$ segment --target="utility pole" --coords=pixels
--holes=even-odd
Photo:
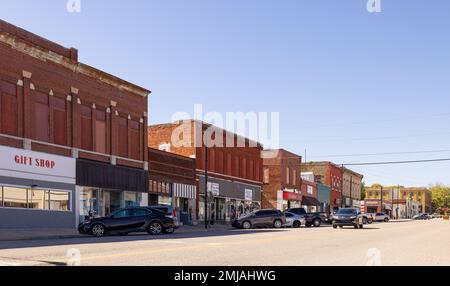
[[[344,208],[345,206],[344,198],[343,193],[343,189],[344,185],[343,187],[344,175],[344,166],[342,163],[341,168],[341,208]]]
[[[209,228],[208,227],[208,221],[207,217],[208,211],[207,213],[207,208],[208,202],[207,204],[208,197],[207,192],[208,194],[208,156],[207,137],[208,135],[206,131],[205,130],[206,135],[204,139],[205,151],[205,156],[204,154],[205,160],[205,188],[204,207],[204,213],[205,225],[205,229]],[[203,127],[202,125],[202,129],[203,131]]]
[[[383,212],[383,186],[381,186],[380,202],[380,212]]]

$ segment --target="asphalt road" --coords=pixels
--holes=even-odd
[[[352,228],[336,229],[329,227],[274,230],[268,229],[244,231],[240,230],[229,230],[155,237],[144,235],[117,237],[47,240],[37,241],[0,242],[0,265],[96,265],[195,266],[255,266],[352,265],[360,266],[371,265],[443,265],[450,266],[450,222],[441,220],[416,221],[380,223],[368,225],[360,231]]]

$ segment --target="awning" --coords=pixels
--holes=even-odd
[[[192,199],[196,199],[196,192],[197,194],[196,186],[190,185],[173,183],[173,197],[183,198]]]
[[[301,194],[290,192],[283,192],[283,198],[284,200],[293,201],[301,201],[302,199]]]
[[[320,203],[315,197],[303,196],[302,201],[302,205],[307,206],[319,206],[320,204]]]

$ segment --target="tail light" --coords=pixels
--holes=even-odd
[[[172,217],[175,218],[177,217],[176,211],[174,209],[172,212]]]

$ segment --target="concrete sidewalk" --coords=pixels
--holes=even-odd
[[[88,236],[84,235],[80,235],[76,229],[60,228],[51,228],[47,229],[41,228],[39,229],[0,229],[0,241],[9,241],[32,240],[61,239],[78,238],[84,238]],[[204,225],[199,225],[195,226],[182,226],[176,230],[176,233],[193,233],[198,232],[219,231],[230,230],[232,229],[230,225],[216,225],[210,226],[206,230]]]

